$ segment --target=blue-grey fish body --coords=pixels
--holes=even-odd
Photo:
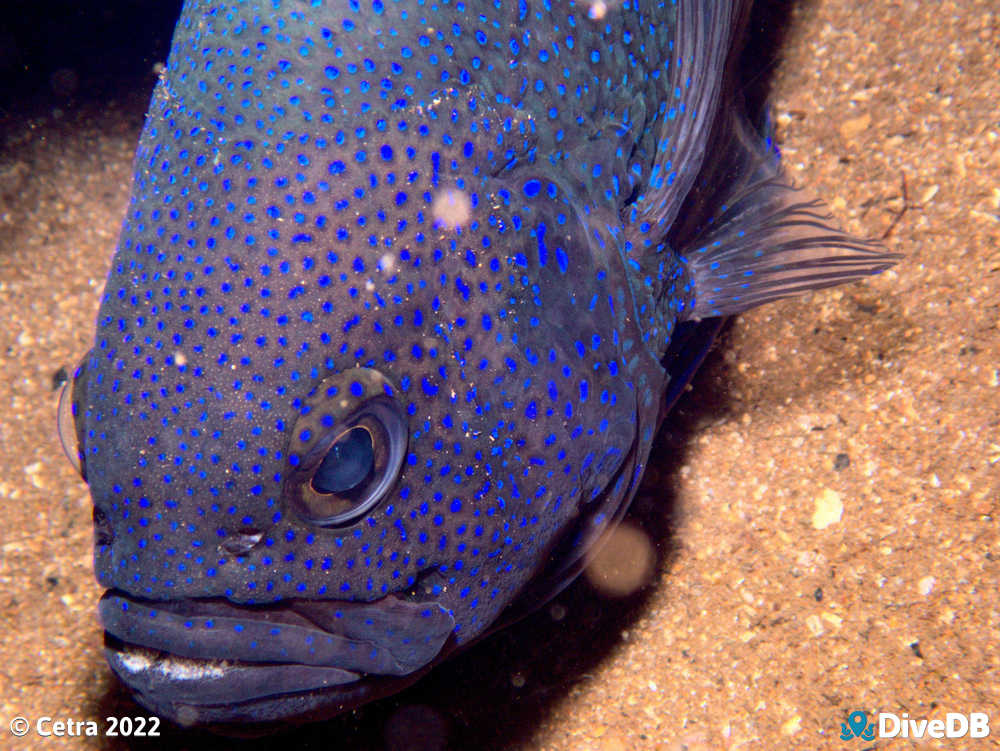
[[[130,202],[100,309],[95,345],[83,362],[60,412],[94,499],[97,577],[108,590],[100,604],[110,664],[146,707],[180,722],[231,723],[331,714],[403,685],[456,649],[554,594],[577,573],[594,542],[621,518],[642,474],[665,396],[670,402],[700,360],[671,341],[677,330],[772,299],[881,271],[892,257],[836,231],[781,176],[775,158],[736,109],[730,78],[746,3],[713,1],[573,3],[562,0],[332,0],[217,3],[187,0],[140,139]]]

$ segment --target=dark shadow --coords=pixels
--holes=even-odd
[[[166,59],[173,27],[180,10],[180,0],[105,0],[98,2],[59,0],[45,3],[16,0],[6,5],[0,27],[0,132],[14,119],[49,115],[54,107],[67,112],[84,103],[101,103],[129,89],[146,89],[146,102],[155,82],[154,65]]]
[[[465,748],[500,749],[524,744],[556,703],[585,681],[647,607],[649,589],[625,599],[607,599],[579,580],[550,605],[441,666],[408,690],[329,721],[251,741],[230,741],[199,731],[185,731],[163,724],[159,740],[106,739],[104,748],[211,749],[235,747],[250,749],[406,749]],[[0,75],[11,74],[11,84],[0,97],[0,124],[32,113],[34,108],[97,106],[112,92],[127,93],[145,105],[154,82],[152,64],[165,58],[177,2],[112,0],[101,4],[65,2],[40,6],[23,2],[24,10],[2,33],[17,41],[16,49],[0,60]],[[627,518],[647,533],[657,549],[657,573],[671,570],[675,550],[671,532],[678,476],[691,440],[704,426],[727,415],[725,330],[668,418],[655,443],[646,476]],[[742,91],[756,122],[763,123],[764,99],[793,4],[789,0],[762,2],[752,15]],[[145,716],[116,679],[105,670],[102,684],[85,689],[96,701],[81,710],[84,718]],[[56,79],[73,90],[53,89],[53,75],[63,69],[75,70],[78,81]]]
[[[812,0],[756,0],[751,11],[744,40],[744,47],[740,59],[737,89],[743,97],[749,118],[758,130],[764,131],[768,115],[767,109],[775,70],[781,59],[782,50],[790,27],[793,8],[807,6]]]

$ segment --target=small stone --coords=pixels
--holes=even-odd
[[[812,635],[816,637],[820,636],[826,631],[821,618],[817,615],[813,614],[806,618],[806,625]]]
[[[816,497],[812,522],[814,529],[821,530],[840,522],[843,514],[843,502],[839,493],[827,487]]]
[[[790,736],[795,734],[801,729],[801,718],[799,715],[795,715],[783,723],[781,727],[781,731],[783,735]]]
[[[827,611],[821,614],[822,620],[834,627],[840,627],[843,621],[843,619],[835,614]]]
[[[845,120],[840,127],[840,133],[845,140],[852,140],[857,136],[867,130],[871,123],[872,119],[870,114],[866,113],[858,117]]]
[[[918,583],[918,592],[925,597],[930,595],[934,588],[936,580],[934,576],[924,576]]]

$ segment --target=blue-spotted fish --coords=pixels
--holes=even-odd
[[[579,572],[596,542],[621,519],[642,475],[661,413],[691,377],[720,318],[796,292],[849,281],[888,268],[894,257],[831,227],[819,204],[795,190],[781,173],[774,150],[741,113],[734,68],[748,4],[734,0],[277,0],[222,3],[186,0],[140,139],[130,201],[98,315],[96,338],[60,402],[61,434],[93,494],[96,576],[107,591],[99,603],[109,664],[144,706],[179,723],[227,724],[326,716],[403,687],[450,654],[549,599]]]

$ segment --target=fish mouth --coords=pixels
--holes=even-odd
[[[306,721],[332,716],[415,681],[454,646],[454,617],[437,602],[408,600],[392,595],[370,602],[295,600],[268,606],[241,605],[217,598],[160,602],[137,598],[118,590],[108,590],[99,601],[99,614],[106,632],[105,655],[110,666],[145,707],[181,725],[275,722],[301,718]]]

